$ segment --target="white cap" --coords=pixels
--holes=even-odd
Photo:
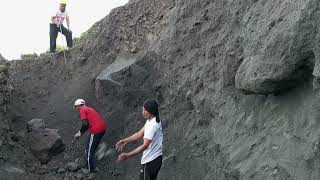
[[[81,105],[84,105],[85,103],[86,102],[82,99],[77,99],[74,104],[74,107]]]

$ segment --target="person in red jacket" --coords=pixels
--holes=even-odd
[[[92,108],[85,105],[85,101],[83,99],[79,99],[75,101],[73,109],[76,111],[80,112],[80,119],[82,122],[81,129],[74,135],[75,139],[77,139],[80,137],[89,129],[90,134],[87,145],[86,152],[87,168],[92,172],[94,172],[95,168],[95,153],[100,141],[104,135],[107,127],[105,123],[102,118],[97,111]]]

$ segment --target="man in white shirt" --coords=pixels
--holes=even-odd
[[[147,120],[143,128],[138,132],[126,138],[119,141],[116,145],[116,150],[121,151],[126,144],[130,142],[138,140],[143,138],[143,144],[138,147],[134,150],[128,153],[121,153],[118,158],[117,162],[121,162],[131,157],[143,152],[141,163],[142,164],[140,176],[140,180],[156,180],[157,176],[162,164],[163,135],[161,122],[159,117],[158,104],[155,100],[147,100],[143,105],[143,117]]]
[[[68,14],[66,10],[66,6],[67,2],[66,0],[60,0],[60,6],[58,12],[55,14],[56,15],[51,17],[50,30],[50,53],[53,54],[56,52],[56,39],[58,35],[58,32],[62,33],[66,38],[67,44],[68,47],[71,48],[73,43],[72,40],[72,32],[70,29],[70,20]],[[66,29],[63,25],[63,23],[66,18],[67,26],[67,28]]]

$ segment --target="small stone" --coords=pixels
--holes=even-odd
[[[271,173],[274,175],[276,175],[278,173],[278,169],[276,169]]]
[[[10,133],[10,137],[12,141],[17,142],[20,140],[19,136],[14,132],[10,132],[9,135]]]
[[[57,172],[60,174],[62,174],[66,172],[65,168],[59,168]]]
[[[137,53],[139,50],[140,49],[136,46],[133,46],[131,49],[132,54],[133,53]]]
[[[188,91],[186,95],[186,99],[191,99],[192,92],[190,91]]]
[[[283,135],[285,138],[290,139],[291,137],[288,133],[284,132]]]
[[[29,171],[30,173],[34,173],[36,169],[35,167],[31,167]]]
[[[80,173],[77,173],[73,176],[78,180],[83,180],[84,179],[84,175]]]
[[[54,172],[57,172],[59,169],[60,168],[56,166],[52,166],[51,168],[50,166],[50,170]]]
[[[69,156],[66,152],[64,155],[64,160],[67,161],[71,158],[70,155]]]
[[[46,127],[44,121],[41,119],[34,119],[30,120],[27,124],[27,128],[28,132],[30,132],[34,130],[45,129]]]
[[[26,132],[25,131],[22,131],[18,132],[17,136],[19,139],[20,140],[26,138]]]
[[[80,169],[80,165],[79,164],[74,162],[71,162],[67,164],[66,167],[67,170],[73,172],[75,172]]]
[[[47,169],[39,169],[38,172],[38,174],[45,174],[49,173],[49,170]]]
[[[83,174],[87,175],[91,172],[87,169],[82,168],[81,171]]]
[[[73,174],[72,172],[66,172],[65,175],[67,177],[72,178]]]
[[[95,174],[91,173],[93,174],[91,174],[88,176],[88,180],[94,180],[95,178]]]

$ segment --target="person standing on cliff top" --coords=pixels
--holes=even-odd
[[[68,14],[68,13],[66,10],[67,0],[60,0],[60,4],[58,12],[53,16],[51,17],[50,30],[50,53],[53,54],[56,52],[56,41],[58,34],[58,32],[62,33],[66,38],[68,48],[71,48],[73,43],[72,38],[72,32],[70,29],[70,20]],[[67,26],[67,28],[66,29],[63,25],[63,23],[66,18]]]
[[[121,151],[123,150],[124,146],[130,142],[136,141],[143,138],[143,144],[138,147],[134,150],[128,153],[121,153],[116,161],[119,163],[128,159],[143,152],[141,162],[142,166],[141,167],[140,180],[156,180],[157,176],[162,164],[163,148],[163,137],[162,126],[159,115],[158,107],[158,103],[154,100],[147,100],[143,105],[143,109],[142,113],[144,118],[147,119],[145,124],[143,128],[138,132],[126,138],[119,141],[116,145],[116,150]]]

